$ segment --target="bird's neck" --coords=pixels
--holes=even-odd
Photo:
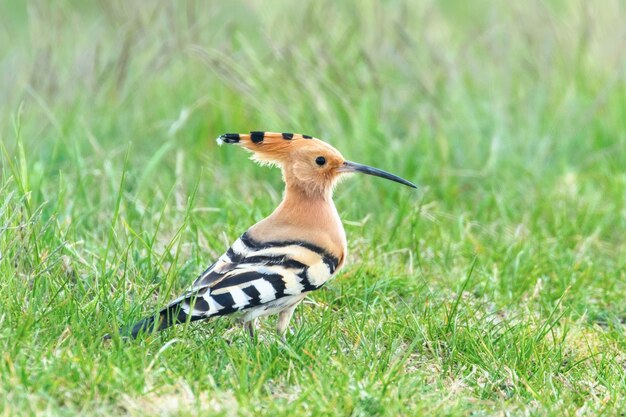
[[[249,232],[254,239],[262,241],[283,240],[302,240],[322,247],[337,256],[341,261],[344,257],[346,244],[345,233],[340,219],[332,199],[332,188],[322,193],[311,194],[306,192],[296,185],[288,184],[286,188],[283,200],[271,215],[251,228]]]
[[[284,207],[287,210],[295,209],[299,211],[323,210],[335,207],[332,197],[333,197],[332,188],[326,189],[320,192],[308,192],[299,184],[295,184],[287,183],[282,201],[278,208]]]
[[[271,216],[276,220],[286,223],[297,225],[305,229],[323,229],[327,232],[342,227],[332,197],[332,190],[327,190],[322,193],[311,194],[303,191],[300,187],[288,185],[286,188],[283,200]]]

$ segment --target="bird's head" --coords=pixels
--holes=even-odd
[[[311,195],[316,194],[323,194],[331,190],[341,176],[346,173],[358,172],[385,178],[414,188],[418,188],[409,181],[379,169],[348,161],[332,146],[320,140],[307,135],[287,133],[259,132],[252,132],[248,134],[229,133],[222,135],[217,139],[218,143],[237,144],[254,153],[252,159],[263,164],[278,165],[282,169],[285,182],[290,186],[294,186]]]

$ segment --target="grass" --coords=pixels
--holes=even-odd
[[[5,415],[341,415],[364,416],[431,415],[623,415],[626,411],[626,38],[624,5],[618,1],[442,2],[422,2],[238,1],[225,3],[112,1],[91,3],[65,0],[61,2],[0,2],[0,300],[0,402]],[[179,293],[245,229],[268,214],[281,198],[280,172],[253,165],[241,149],[216,146],[214,138],[225,131],[299,131],[329,140],[350,159],[389,170],[421,185],[420,193],[367,176],[341,184],[335,199],[348,234],[350,255],[343,272],[298,309],[286,347],[275,340],[272,318],[264,323],[256,343],[226,320],[183,326],[154,337],[103,346],[101,336],[146,314]]]

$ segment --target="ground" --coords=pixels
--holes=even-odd
[[[622,1],[434,2],[233,1],[229,2],[105,1],[4,1],[0,2],[0,402],[5,415],[350,415],[354,416],[619,415],[626,412],[626,26],[626,10]],[[244,150],[215,144],[218,134],[253,130],[292,131],[324,138],[350,159],[391,171],[420,185],[418,191],[373,177],[354,177],[338,186],[335,199],[349,239],[349,257],[343,272],[299,307],[285,345],[273,333],[273,317],[261,324],[257,341],[227,319],[189,325],[127,343],[102,344],[103,335],[146,314],[179,293],[245,229],[271,212],[282,198],[280,171],[252,164]]]

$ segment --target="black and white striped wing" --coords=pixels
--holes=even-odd
[[[283,241],[261,242],[254,241],[245,233],[216,262],[197,278],[188,292],[171,303],[159,313],[159,317],[145,319],[135,325],[132,330],[133,336],[142,331],[151,331],[156,326],[163,329],[177,323],[199,320],[210,317],[226,315],[264,305],[276,304],[278,300],[292,298],[321,287],[333,276],[340,260],[321,248],[306,242],[296,241]]]
[[[332,277],[338,265],[338,260],[320,247],[305,242],[291,241],[257,242],[244,233],[216,263],[196,279],[185,299],[189,301],[186,313],[195,316],[207,317],[217,315],[224,315],[269,303],[283,297],[297,295],[320,288]]]

